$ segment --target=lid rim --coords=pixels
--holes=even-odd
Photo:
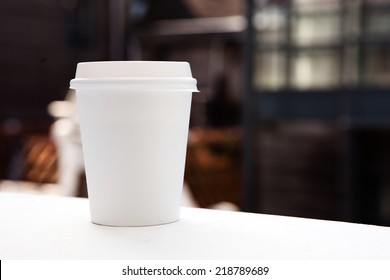
[[[198,92],[196,79],[188,77],[170,78],[171,77],[166,78],[132,77],[127,78],[75,78],[70,81],[70,88],[74,89],[87,88],[126,88],[134,90],[139,90],[168,91],[185,91]]]
[[[77,77],[71,80],[72,81],[78,81],[82,82],[93,81],[103,81],[101,82],[108,81],[106,82],[113,81],[123,81],[130,80],[132,81],[137,80],[144,81],[148,80],[167,81],[173,81],[188,80],[188,81],[192,80],[196,81],[196,79],[192,77],[111,77],[99,78],[101,77],[93,78],[81,78],[83,77],[77,78]]]

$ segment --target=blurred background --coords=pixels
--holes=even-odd
[[[200,207],[215,207],[224,203],[226,209],[384,225],[390,224],[390,0],[155,0],[1,0],[0,8],[0,191],[21,191],[87,197],[74,92],[69,91],[69,82],[74,76],[77,63],[83,61],[116,60],[172,60],[189,62],[201,93],[193,95],[185,177],[185,192],[188,204]]]

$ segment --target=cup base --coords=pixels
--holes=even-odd
[[[114,227],[150,227],[164,225],[171,224],[179,221],[181,219],[179,218],[172,221],[165,222],[159,223],[142,224],[137,224],[131,225],[133,224],[119,225],[105,223],[101,223],[97,222],[91,220],[91,224],[92,223],[99,226]]]

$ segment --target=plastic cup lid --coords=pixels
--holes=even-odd
[[[197,92],[196,81],[192,76],[190,66],[188,62],[154,61],[104,61],[100,62],[86,62],[78,63],[75,78],[71,80],[70,87],[74,89],[84,88],[107,87],[125,87],[131,89],[145,90],[176,91],[184,91]]]

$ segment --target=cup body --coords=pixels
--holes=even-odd
[[[81,136],[92,222],[103,225],[118,226],[142,226],[163,224],[177,221],[180,216],[181,195],[182,191],[192,92],[190,88],[174,88],[176,82],[170,83],[159,78],[154,82],[150,80],[142,86],[134,86],[131,80],[124,80],[117,82],[110,80],[107,84],[95,78],[90,79],[89,83],[82,79],[83,85],[75,85],[80,123]]]

